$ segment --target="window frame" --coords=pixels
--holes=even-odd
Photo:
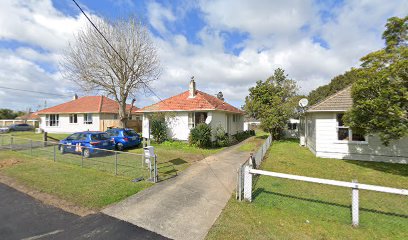
[[[58,127],[59,125],[59,114],[46,114],[45,122],[47,127]]]
[[[78,124],[78,114],[69,114],[69,123],[72,124]]]
[[[84,118],[83,123],[87,125],[93,124],[93,117],[92,113],[84,113]]]
[[[368,144],[368,136],[366,135],[364,135],[364,140],[353,140],[353,132],[351,128],[349,126],[341,125],[339,124],[343,124],[343,123],[342,119],[340,122],[339,119],[339,115],[343,115],[340,118],[341,119],[344,115],[344,113],[335,113],[336,123],[336,141],[339,143],[345,143],[364,144]],[[347,129],[347,138],[349,139],[344,139],[340,140],[339,137],[339,130],[341,129]]]

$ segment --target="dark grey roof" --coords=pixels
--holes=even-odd
[[[330,111],[345,111],[349,110],[352,106],[353,102],[351,95],[351,86],[348,87],[328,97],[324,100],[310,107],[307,111],[308,112]]]

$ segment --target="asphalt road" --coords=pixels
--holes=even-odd
[[[5,185],[0,183],[0,239],[4,240],[23,239],[29,240],[40,239],[101,239],[169,239],[155,233],[136,226],[121,220],[99,213],[82,217],[69,213],[57,208],[44,204],[37,200],[27,195]]]

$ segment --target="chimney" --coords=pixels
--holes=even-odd
[[[75,94],[74,93],[73,100],[77,100],[78,98],[78,96],[79,95]]]
[[[192,76],[191,79],[189,86],[189,98],[194,98],[196,94],[196,85],[194,80],[194,76]]]

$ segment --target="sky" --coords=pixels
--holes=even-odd
[[[163,99],[180,93],[188,89],[190,78],[194,76],[199,90],[212,94],[222,91],[227,102],[237,107],[242,107],[249,88],[255,85],[257,80],[264,80],[271,76],[276,68],[283,68],[290,78],[297,82],[300,94],[306,94],[319,86],[329,83],[332,78],[360,64],[359,59],[363,56],[384,46],[384,42],[381,38],[387,18],[394,16],[402,17],[408,14],[408,0],[360,0],[356,1],[292,0],[281,1],[269,0],[206,0],[143,1],[121,0],[77,0],[91,18],[103,18],[112,20],[125,16],[134,15],[141,19],[149,29],[160,59],[162,71],[161,77],[150,85],[156,94]],[[35,110],[66,102],[76,93],[80,96],[86,94],[64,77],[61,72],[60,63],[68,44],[73,42],[76,33],[87,25],[87,20],[71,0],[0,0],[0,108],[9,108],[17,110]],[[157,102],[157,98],[152,94],[140,92],[136,101],[136,106],[141,107]],[[38,93],[18,91],[6,88],[10,88],[42,92]]]

